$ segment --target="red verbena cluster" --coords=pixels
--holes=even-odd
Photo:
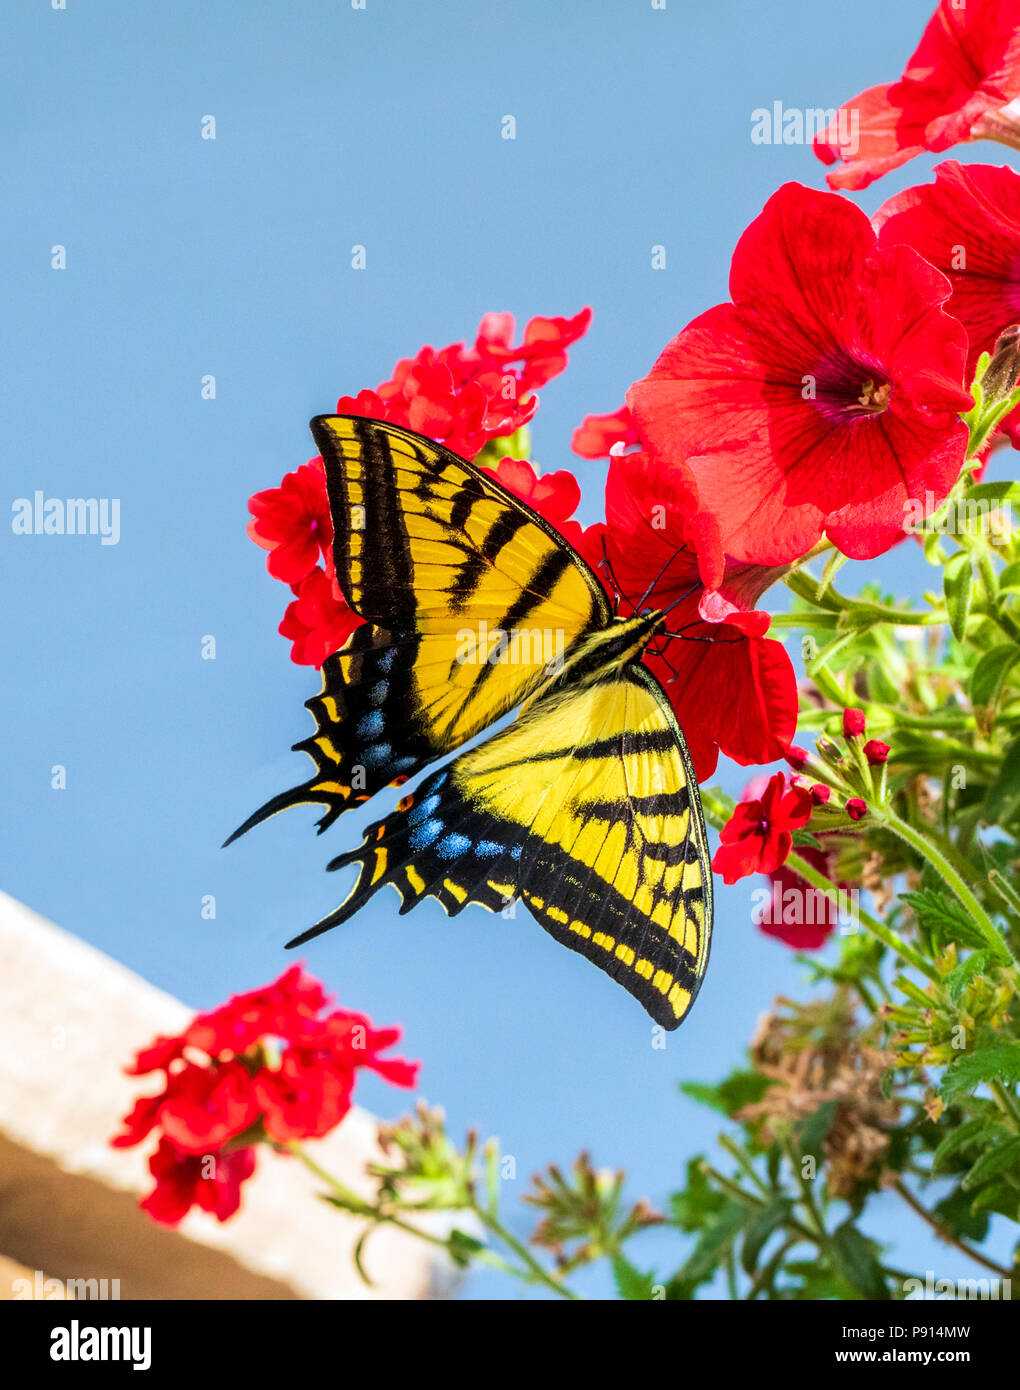
[[[548,520],[592,566],[625,615],[642,603],[670,611],[669,637],[644,656],[675,707],[700,781],[714,773],[720,753],[747,767],[793,756],[799,702],[793,664],[759,605],[770,585],[827,548],[866,561],[898,544],[947,499],[968,459],[970,394],[979,360],[1020,318],[1020,176],[1008,168],[948,162],[936,168],[934,182],[895,195],[872,219],[843,196],[790,183],[778,189],[740,238],[732,258],[728,301],[709,308],[676,334],[617,410],[587,417],[573,435],[573,452],[585,459],[608,459],[604,521],[584,529],[574,517],[581,491],[569,471],[542,474],[523,458],[519,431],[538,407],[535,390],[565,368],[569,348],[587,331],[591,315],[531,319],[515,346],[512,315],[487,314],[471,346],[425,347],[378,388],[339,399],[337,410],[404,424],[476,460]],[[958,141],[989,137],[1020,147],[1020,0],[942,0],[902,78],[848,102],[814,144],[835,188],[859,188],[923,150],[943,150]],[[315,459],[251,499],[250,535],[267,552],[268,571],[294,591],[280,630],[292,643],[293,661],[318,666],[361,621],[346,605],[332,570],[331,528],[321,460]],[[715,861],[727,882],[750,872],[777,873],[819,799],[779,772],[763,793],[739,805]],[[867,814],[866,800],[852,796],[838,810],[843,826]],[[883,763],[889,747],[872,739],[861,752],[869,767]],[[998,424],[1003,436],[1020,444],[1020,408]]]
[[[395,1086],[413,1087],[419,1064],[382,1055],[400,1039],[398,1028],[377,1029],[364,1015],[329,1007],[330,1000],[319,983],[295,965],[268,986],[236,996],[214,1010],[198,1014],[180,1035],[157,1037],[126,1070],[132,1076],[160,1075],[162,1089],[137,1101],[111,1144],[128,1148],[158,1134],[158,1145],[148,1162],[156,1187],[140,1204],[156,1221],[176,1225],[194,1205],[224,1221],[239,1208],[241,1184],[255,1171],[255,1145],[265,1141],[280,1146],[323,1136],[337,1126],[350,1109],[358,1068],[370,1069]]]

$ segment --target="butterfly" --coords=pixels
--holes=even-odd
[[[351,917],[380,887],[394,885],[404,913],[428,895],[454,915],[471,902],[508,915],[518,899],[557,941],[586,957],[626,988],[664,1029],[676,1028],[690,1008],[706,971],[712,920],[712,885],[704,821],[690,754],[666,694],[640,659],[648,643],[667,628],[662,610],[619,616],[593,570],[547,522],[487,474],[433,441],[395,425],[362,417],[319,416],[309,426],[326,468],[336,578],[349,605],[364,621],[322,667],[322,692],[306,702],[317,730],[293,747],[310,755],[315,771],[306,783],[277,795],[245,821],[226,843],[288,806],[313,802],[325,807],[320,834],[345,811],[460,748],[519,706],[517,720],[443,764],[367,831],[361,846],[332,860],[328,869],[357,865],[358,878],[343,904],[288,944],[295,947]]]

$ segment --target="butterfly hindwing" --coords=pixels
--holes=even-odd
[[[440,445],[398,427],[361,417],[315,418],[311,428],[324,461],[334,535],[333,552],[337,579],[352,609],[366,621],[322,667],[323,691],[307,703],[316,721],[316,732],[295,746],[311,755],[316,769],[309,781],[272,799],[239,828],[232,839],[279,810],[306,801],[327,807],[318,827],[325,829],[342,811],[463,744],[522,701],[581,637],[611,620],[603,589],[588,567],[551,526],[485,474]]]
[[[674,1029],[689,1010],[707,966],[712,906],[708,852],[694,776],[683,738],[661,688],[643,667],[633,664],[619,675],[537,701],[517,722],[432,775],[385,820],[369,828],[363,846],[329,866],[359,865],[359,879],[344,905],[292,945],[351,916],[377,888],[391,882],[400,891],[405,912],[424,896],[436,897],[451,915],[471,901],[497,911],[520,897],[540,923],[561,943],[587,956],[634,995],[659,1024]]]

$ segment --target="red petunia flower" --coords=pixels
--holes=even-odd
[[[826,177],[832,188],[860,189],[924,151],[941,152],[960,142],[984,138],[995,139],[1015,147],[1020,146],[1020,112],[1015,105],[1020,92],[1020,0],[941,0],[899,81],[870,88],[842,106],[831,123],[813,142],[815,152],[825,164],[843,163]]]
[[[157,1130],[160,1144],[149,1162],[157,1187],[141,1204],[157,1220],[174,1225],[194,1204],[224,1220],[238,1208],[240,1184],[254,1171],[254,1144],[264,1138],[281,1145],[326,1134],[340,1123],[350,1108],[358,1069],[372,1069],[393,1086],[414,1086],[418,1064],[383,1055],[401,1038],[399,1028],[378,1029],[363,1015],[337,1009],[325,1012],[330,1002],[321,985],[296,966],[270,985],[236,996],[214,1010],[198,1014],[178,1038],[163,1037],[138,1053],[129,1074],[164,1072],[164,1089],[157,1095],[140,1098],[122,1122],[122,1130],[110,1142],[115,1147],[134,1147]]]
[[[253,1147],[203,1155],[187,1154],[180,1150],[168,1139],[164,1138],[148,1162],[157,1186],[139,1204],[155,1221],[168,1226],[177,1226],[193,1205],[224,1222],[239,1209],[241,1184],[254,1173],[255,1155]]]
[[[953,290],[946,309],[964,324],[969,342],[965,380],[972,382],[981,352],[993,352],[1001,332],[1020,321],[1020,175],[1007,166],[965,165],[947,160],[936,167],[934,184],[910,188],[888,200],[873,218],[882,247],[904,244],[911,246],[948,278]],[[1013,411],[1002,424],[1016,446],[1020,446],[1020,411]]]
[[[753,873],[772,873],[785,861],[792,847],[792,831],[803,827],[810,819],[813,806],[812,798],[805,788],[793,785],[787,791],[785,775],[780,770],[770,779],[761,797],[738,803],[730,819],[720,833],[721,844],[712,861],[712,869],[721,875],[728,886]]]
[[[858,208],[838,196],[787,183],[744,233],[734,253],[730,281],[733,303],[717,306],[696,319],[667,346],[649,375],[627,393],[638,434],[657,457],[689,471],[697,488],[699,509],[717,523],[724,551],[735,560],[774,567],[802,557],[825,535],[851,558],[873,558],[902,537],[907,504],[930,493],[941,503],[958,477],[966,452],[969,430],[957,416],[971,404],[962,384],[967,340],[961,325],[940,308],[949,293],[948,281],[907,246],[879,250],[870,222]],[[718,585],[721,571],[708,568],[706,583]]]
[[[330,555],[333,533],[321,460],[316,459],[285,475],[279,487],[253,494],[248,505],[253,518],[248,525],[248,536],[268,552],[267,567],[270,575],[292,585],[300,583],[318,564],[320,555]]]
[[[601,415],[588,415],[574,432],[571,442],[571,449],[578,456],[591,459],[606,458],[623,451],[639,442],[628,408],[624,405],[614,412]]]
[[[669,630],[682,635],[645,652],[645,662],[663,684],[683,728],[699,780],[712,775],[721,751],[743,765],[768,762],[782,756],[795,732],[797,715],[796,677],[783,645],[764,636],[770,621],[768,613],[753,611],[757,599],[784,571],[736,563],[722,556],[719,587],[707,590],[702,578],[697,519],[681,472],[652,463],[643,453],[634,453],[612,458],[607,481],[605,543],[612,572],[630,604],[651,603],[660,609],[677,604],[668,617]],[[583,549],[595,568],[601,559],[590,542]]]
[[[288,606],[278,631],[292,642],[291,660],[295,663],[320,667],[327,657],[340,649],[351,634],[363,621],[337,593],[336,587],[324,570],[316,568],[294,590],[295,598]]]

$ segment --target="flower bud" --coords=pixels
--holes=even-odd
[[[890,746],[878,740],[871,739],[864,745],[863,752],[870,766],[878,766],[886,762],[890,752]]]
[[[863,818],[867,811],[867,805],[861,798],[851,798],[846,802],[845,809],[852,820],[857,821]]]
[[[849,708],[844,710],[843,717],[843,736],[847,739],[861,735],[865,732],[866,722],[864,711],[857,708]]]
[[[1020,383],[1020,325],[1012,325],[999,336],[990,362],[981,380],[981,387],[985,403],[990,404],[1007,399]]]

